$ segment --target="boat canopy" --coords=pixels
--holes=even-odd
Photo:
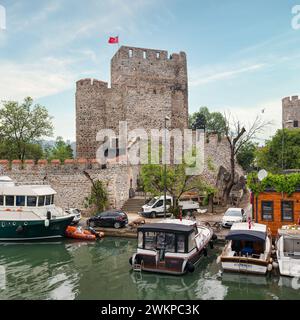
[[[51,195],[56,194],[56,191],[49,186],[45,185],[30,185],[12,186],[14,187],[0,185],[0,194],[3,195],[9,195],[14,196],[14,195],[18,196],[22,195],[29,196],[40,196]]]
[[[250,230],[230,230],[228,235],[226,236],[226,240],[234,240],[260,242],[265,242],[267,235],[265,232],[257,231],[249,229]]]
[[[190,233],[194,230],[195,226],[194,224],[186,225],[187,224],[169,223],[153,223],[149,224],[145,224],[139,227],[138,228],[138,232],[167,232],[186,233]]]

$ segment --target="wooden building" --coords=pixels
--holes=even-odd
[[[253,220],[258,223],[266,224],[270,229],[273,237],[277,236],[278,229],[284,225],[299,224],[300,220],[300,189],[297,189],[290,197],[286,194],[277,192],[273,190],[268,190],[261,192],[257,195],[253,195],[251,200],[253,205]]]

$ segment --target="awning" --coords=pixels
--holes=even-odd
[[[138,233],[139,231],[146,232],[170,232],[170,233],[174,232],[185,233],[189,233],[193,231],[194,229],[194,225],[187,225],[175,223],[151,223],[149,224],[145,224],[139,227],[138,228]]]
[[[230,230],[228,235],[226,236],[226,240],[240,240],[258,242],[263,242],[265,241],[267,236],[265,232],[255,231],[250,229],[248,230]]]

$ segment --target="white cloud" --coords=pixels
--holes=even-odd
[[[231,114],[235,119],[238,119],[247,129],[254,122],[257,116],[261,117],[262,120],[266,122],[271,122],[271,124],[267,126],[257,135],[257,139],[259,143],[263,143],[265,140],[270,138],[277,130],[281,128],[282,124],[282,106],[281,99],[283,98],[278,96],[278,98],[273,100],[260,102],[253,106],[247,105],[247,103],[243,103],[243,106],[239,105],[238,106],[224,107],[224,111]]]
[[[203,85],[208,83],[222,80],[226,80],[232,78],[241,74],[255,71],[261,69],[267,65],[264,63],[255,63],[244,66],[241,66],[237,68],[230,67],[208,66],[204,68],[199,69],[194,72],[192,70],[190,81],[189,83],[191,87],[195,87]]]
[[[39,98],[59,93],[73,87],[76,78],[76,74],[73,74],[70,70],[71,61],[61,59],[61,60],[50,57],[44,58],[36,62],[26,63],[20,63],[0,60],[1,71],[0,92],[0,96],[2,100],[22,100],[25,96],[30,96],[34,98]]]

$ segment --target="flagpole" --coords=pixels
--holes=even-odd
[[[118,41],[117,45],[118,43],[118,51],[120,47],[119,46],[119,34],[117,35]]]

